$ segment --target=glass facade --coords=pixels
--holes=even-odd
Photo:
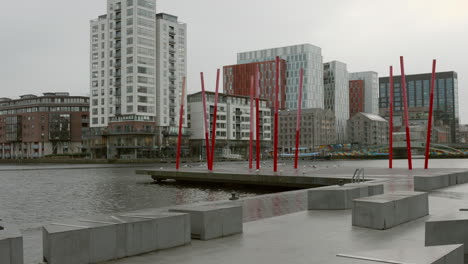
[[[450,142],[454,143],[458,142],[459,111],[458,100],[458,80],[456,72],[442,72],[436,74],[436,79],[434,93],[434,119],[436,123],[450,127]],[[430,87],[431,75],[429,72],[428,74],[406,75],[407,86],[408,104],[411,112],[413,110],[423,112],[429,112]],[[389,77],[384,77],[379,79],[380,83],[379,88],[380,95],[379,100],[379,107],[382,115],[388,116],[387,110],[389,106]],[[403,111],[403,104],[401,90],[401,76],[394,76],[395,87],[394,96],[394,103],[395,115]]]

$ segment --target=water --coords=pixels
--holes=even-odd
[[[205,201],[225,200],[229,198],[232,192],[239,193],[241,197],[251,196],[279,190],[246,187],[184,184],[154,184],[149,176],[135,174],[135,169],[152,169],[159,168],[164,165],[158,165],[141,167],[116,165],[33,165],[0,165],[0,219],[18,225],[23,232],[24,240],[25,264],[40,263],[42,251],[41,228],[43,224],[70,218],[89,215],[115,213],[147,208],[154,208]]]
[[[42,252],[42,244],[40,227],[44,224],[63,219],[89,215],[115,213],[147,208],[152,208],[206,201],[224,200],[230,197],[232,192],[239,193],[241,197],[252,196],[281,190],[265,189],[256,187],[189,184],[154,184],[149,176],[135,174],[135,169],[153,169],[163,167],[169,167],[171,165],[141,165],[137,166],[119,165],[0,165],[0,219],[19,225],[24,235],[25,264],[40,263]],[[388,160],[368,160],[364,161],[300,161],[300,165],[315,165],[319,167],[331,167],[335,166],[352,167],[388,167]],[[430,161],[430,166],[434,168],[468,168],[468,159],[443,159]],[[394,167],[406,168],[407,160],[394,160]],[[245,169],[246,163],[229,163],[221,165]],[[422,168],[424,160],[417,158],[414,162],[414,168]],[[279,161],[287,166],[292,166],[291,161]]]

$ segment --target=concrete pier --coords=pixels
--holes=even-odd
[[[353,200],[352,224],[356,226],[382,230],[391,228],[396,226],[428,215],[429,213],[428,194],[420,192],[397,192],[358,199]]]
[[[5,264],[23,264],[23,238],[21,233],[16,226],[6,223],[5,223],[0,220],[0,263]]]
[[[465,254],[468,254],[468,212],[462,211],[464,212],[455,212],[445,215],[432,218],[426,222],[425,229],[425,244],[428,246],[442,245],[457,244],[464,244],[464,250]]]
[[[43,226],[43,250],[44,260],[50,264],[83,264],[100,262],[147,253],[153,251],[180,246],[190,243],[190,226],[188,214],[174,213],[155,213],[146,215],[132,214],[122,214],[111,216],[98,216],[67,220]]]

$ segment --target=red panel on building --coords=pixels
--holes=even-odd
[[[350,114],[350,118],[355,114],[360,112],[364,112],[365,97],[364,82],[363,80],[352,80],[350,81],[349,82],[349,100]]]
[[[275,61],[256,62],[245,64],[226,66],[223,67],[223,87],[224,93],[229,95],[250,96],[250,77],[255,74],[256,67],[258,66],[260,74],[260,99],[264,99],[268,101],[268,107],[273,108],[275,100]],[[285,60],[280,60],[280,92],[279,97],[280,105],[280,109],[285,109],[286,105],[286,69],[287,65]]]

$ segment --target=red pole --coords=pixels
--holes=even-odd
[[[203,111],[205,123],[204,129],[205,129],[206,152],[207,165],[209,171],[210,170],[211,170],[210,151],[210,147],[208,127],[209,127],[208,120],[206,112],[206,95],[205,91],[204,78],[203,73],[201,73],[201,81],[202,91]]]
[[[254,131],[253,127],[254,125],[254,105],[253,101],[254,93],[254,84],[255,80],[253,75],[251,76],[250,89],[250,132],[249,151],[249,169],[252,169],[253,165],[253,140],[254,134],[253,136]]]
[[[280,59],[277,55],[276,60],[276,78],[275,100],[275,104],[274,125],[274,172],[277,172],[278,154],[278,121],[279,101],[279,68]]]
[[[211,166],[211,170],[213,170],[214,164],[215,152],[216,136],[216,132],[217,112],[218,99],[219,85],[220,75],[220,71],[218,68],[217,72],[216,87],[215,94],[214,113],[213,122],[212,133],[211,152],[211,157],[210,159],[211,163],[210,168]]]
[[[255,97],[256,105],[256,169],[259,170],[260,168],[260,155],[261,149],[260,128],[260,104],[259,100],[260,94],[260,85],[259,87],[260,75],[258,66],[257,64],[256,71],[256,78],[255,83],[256,89],[255,87],[256,99]]]
[[[394,87],[393,70],[393,66],[390,66],[390,93],[389,110],[390,114],[389,127],[389,168],[392,169],[393,167],[393,123],[394,103]]]
[[[296,127],[296,146],[295,157],[294,168],[297,169],[298,167],[299,146],[300,136],[301,115],[302,105],[302,101],[303,81],[303,70],[301,67],[300,72],[300,82],[298,100],[297,120]]]
[[[409,122],[408,105],[407,96],[406,83],[404,67],[404,60],[403,56],[400,56],[401,76],[401,84],[403,96],[404,106],[404,111],[406,130],[407,151],[408,157],[408,166],[409,170],[412,170],[412,163],[411,144],[411,140]]]
[[[180,166],[180,156],[182,140],[182,127],[183,123],[184,107],[185,95],[186,77],[183,77],[182,93],[180,111],[179,123],[178,138],[177,146],[176,159],[176,170],[179,170]]]
[[[435,81],[436,73],[436,60],[433,60],[432,73],[430,96],[430,107],[429,111],[428,128],[426,143],[425,162],[425,169],[428,169],[429,161],[429,153],[431,141],[432,129],[433,106],[434,96]]]

